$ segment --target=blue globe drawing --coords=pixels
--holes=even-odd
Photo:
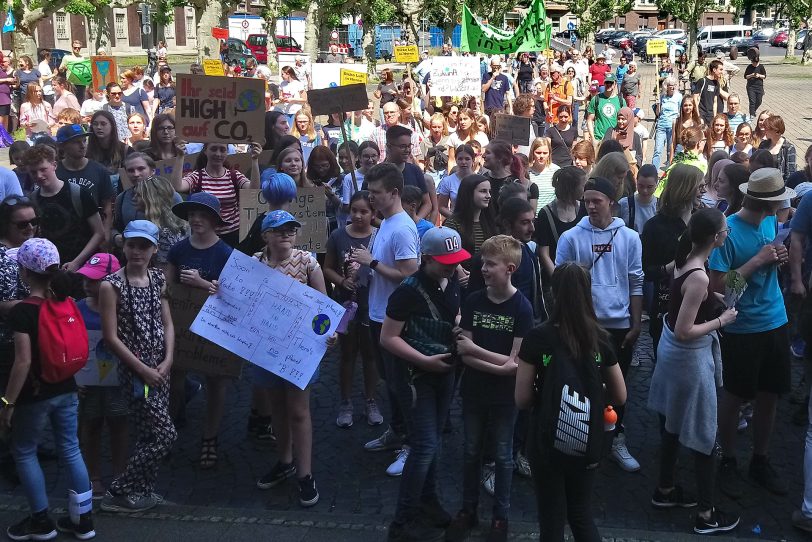
[[[243,111],[254,111],[260,108],[264,101],[258,92],[251,90],[245,90],[237,97],[237,107]]]
[[[330,318],[325,314],[317,314],[312,321],[312,328],[314,332],[318,335],[323,335],[327,333],[330,327],[331,323]]]

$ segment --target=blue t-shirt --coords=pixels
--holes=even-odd
[[[747,288],[737,305],[738,315],[735,322],[725,327],[725,331],[742,334],[763,332],[775,329],[787,323],[787,317],[782,294],[778,283],[777,266],[773,264],[759,267],[747,281]],[[734,214],[728,217],[727,221],[730,231],[724,245],[714,250],[709,258],[709,268],[714,271],[725,272],[739,268],[759,252],[763,246],[771,243],[776,236],[777,230],[777,220],[775,216],[767,216],[757,228]]]
[[[484,102],[484,107],[485,111],[503,109],[505,104],[505,97],[510,88],[510,81],[505,75],[499,74],[495,78],[490,87],[485,93]],[[482,81],[483,85],[489,82],[491,78],[491,72],[483,74]]]
[[[422,217],[419,222],[418,221],[416,225],[419,237],[422,239],[423,235],[430,229],[434,227],[434,224]]]
[[[628,64],[624,65],[618,65],[616,69],[616,76],[617,80],[616,85],[619,87],[622,83],[625,76],[628,70]]]
[[[812,263],[812,197],[803,196],[791,220],[790,224],[792,231],[803,234],[807,237],[804,255],[804,260],[802,274],[804,277],[808,277]]]
[[[78,309],[84,321],[86,330],[101,330],[102,328],[100,313],[93,310],[88,306],[86,299],[81,299],[76,304]]]
[[[211,281],[219,278],[220,274],[232,252],[233,248],[221,240],[206,249],[198,249],[192,246],[189,238],[185,238],[171,247],[168,256],[168,261],[176,267],[178,274],[173,280],[180,283],[180,271],[196,269],[204,280]]]

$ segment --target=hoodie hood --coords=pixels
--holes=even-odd
[[[589,216],[585,216],[578,222],[577,227],[582,228],[589,231],[596,232],[611,232],[621,227],[625,227],[625,223],[622,219],[618,217],[614,217],[612,221],[605,229],[601,229],[591,224],[589,220]]]

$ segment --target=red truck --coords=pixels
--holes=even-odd
[[[246,40],[246,45],[251,51],[259,63],[263,64],[267,63],[267,44],[268,36],[264,34],[250,34]],[[292,36],[275,35],[275,44],[278,52],[302,52],[302,48]]]

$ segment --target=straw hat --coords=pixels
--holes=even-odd
[[[760,168],[751,174],[747,183],[739,185],[739,190],[751,198],[766,201],[780,201],[790,199],[797,196],[794,190],[786,187],[780,170],[776,168]]]

